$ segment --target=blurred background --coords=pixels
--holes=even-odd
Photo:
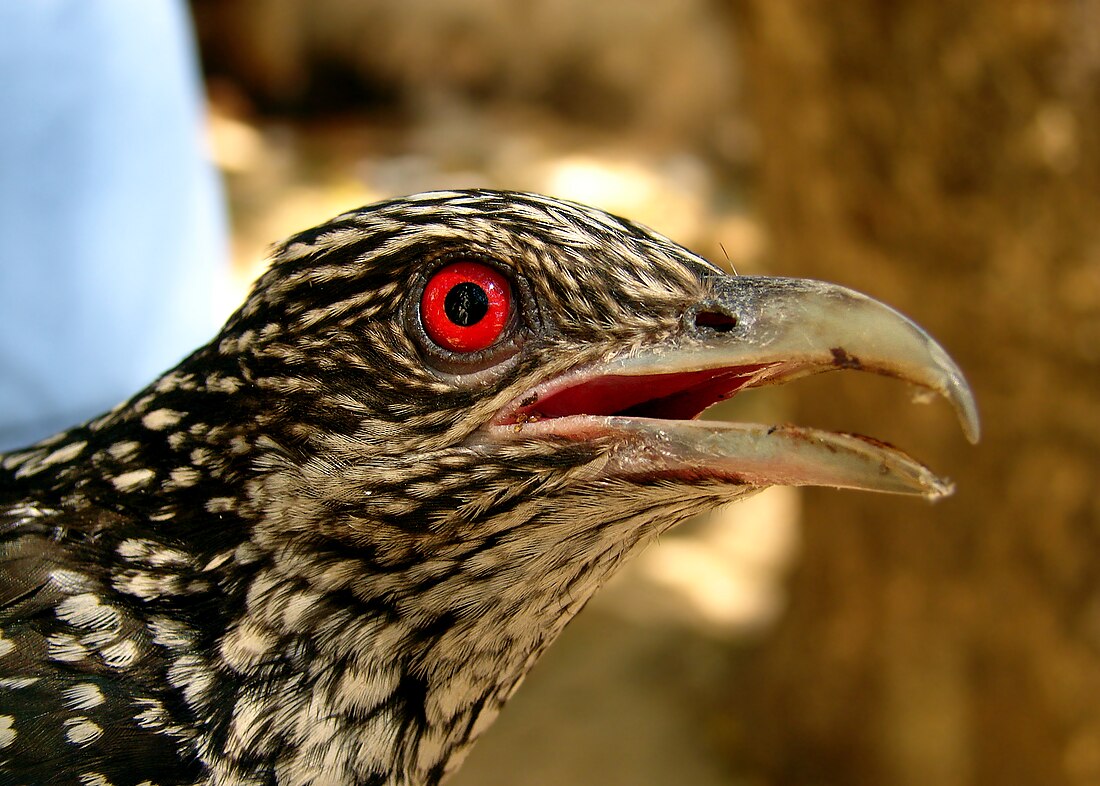
[[[913,316],[953,353],[975,388],[986,429],[979,447],[968,446],[946,405],[912,406],[913,390],[869,375],[832,375],[737,398],[725,415],[859,431],[897,443],[957,482],[958,493],[940,504],[844,492],[775,490],[671,534],[598,595],[543,660],[453,781],[456,785],[631,784],[845,785],[1100,784],[1100,356],[1100,0],[970,0],[966,2],[758,0],[191,0],[208,102],[209,145],[226,186],[232,224],[232,281],[221,297],[228,308],[262,268],[269,244],[354,206],[419,190],[479,186],[532,190],[582,201],[634,218],[738,272],[819,277],[860,289]]]

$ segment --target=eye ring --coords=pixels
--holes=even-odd
[[[458,248],[432,255],[414,281],[405,302],[403,317],[409,335],[419,347],[425,365],[442,378],[461,384],[487,379],[486,374],[494,375],[512,367],[527,339],[542,332],[542,322],[536,298],[528,282],[509,264],[476,250]],[[438,272],[456,262],[469,262],[490,268],[502,277],[510,286],[511,302],[510,317],[497,339],[484,349],[465,352],[451,350],[435,341],[427,332],[422,307],[424,291]]]
[[[465,355],[489,348],[504,334],[513,318],[514,300],[511,282],[495,267],[474,260],[463,260],[450,263],[432,273],[426,283],[420,298],[419,313],[423,329],[429,338],[442,349]]]

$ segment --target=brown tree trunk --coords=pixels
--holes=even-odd
[[[799,423],[870,431],[898,443],[958,481],[957,495],[935,506],[894,498],[816,491],[808,500],[804,555],[792,582],[790,610],[779,630],[739,667],[735,756],[766,784],[1094,784],[1100,782],[1100,494],[1095,489],[1100,463],[1100,7],[1096,0],[972,0],[968,2],[735,0],[734,7],[761,144],[760,199],[779,273],[837,280],[885,300],[916,318],[958,358],[977,391],[986,433],[977,449],[966,445],[944,407],[910,407],[876,381],[844,375],[803,386]]]

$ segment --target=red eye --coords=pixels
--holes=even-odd
[[[478,351],[492,345],[507,327],[511,313],[511,287],[507,279],[492,267],[477,262],[456,262],[440,269],[429,279],[421,299],[420,312],[424,328],[430,338],[441,347],[452,351],[466,353]]]

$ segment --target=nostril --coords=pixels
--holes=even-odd
[[[736,317],[722,312],[714,311],[699,311],[694,316],[694,324],[697,329],[721,333],[730,332],[737,326],[738,322]]]

